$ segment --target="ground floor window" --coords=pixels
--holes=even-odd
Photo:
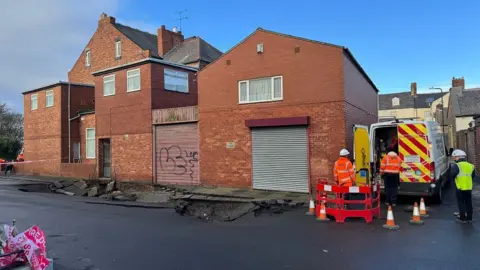
[[[87,128],[86,131],[86,158],[93,159],[96,157],[95,152],[95,129],[93,128]]]

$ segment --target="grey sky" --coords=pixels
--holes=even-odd
[[[118,8],[117,0],[90,0],[76,1],[54,0],[2,0],[0,11],[0,57],[1,61],[0,68],[0,103],[7,103],[14,111],[23,112],[23,99],[22,92],[44,85],[67,79],[67,74],[95,30],[99,16],[103,12],[114,14]]]

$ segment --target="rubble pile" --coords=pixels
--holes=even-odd
[[[129,201],[135,201],[137,198],[136,194],[127,194],[121,191],[116,189],[116,182],[112,181],[105,184],[93,182],[89,185],[83,180],[74,181],[68,180],[62,181],[55,181],[50,184],[50,189],[54,192],[70,196],[80,196],[97,197],[108,200]]]

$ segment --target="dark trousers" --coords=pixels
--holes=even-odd
[[[385,187],[385,202],[390,205],[395,204],[396,204],[398,191],[398,187]]]
[[[457,200],[460,218],[462,220],[472,220],[473,213],[472,198],[472,191],[470,190],[458,190],[457,188],[456,197],[457,195]]]
[[[388,204],[396,204],[397,199],[398,189],[400,179],[399,178],[399,174],[387,173],[385,173],[383,177],[384,178],[385,194],[385,202]]]

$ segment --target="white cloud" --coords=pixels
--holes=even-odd
[[[23,112],[23,98],[21,92],[58,81],[67,79],[67,73],[71,68],[97,27],[97,22],[101,13],[115,14],[118,8],[117,0],[92,0],[76,1],[54,0],[3,0],[1,4],[0,13],[0,102],[12,104],[15,111]]]

